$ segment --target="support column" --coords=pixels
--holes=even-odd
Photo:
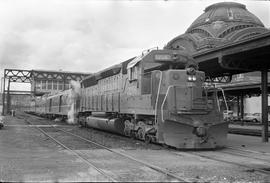
[[[65,74],[62,76],[63,80],[63,90],[66,90],[66,85],[65,87],[66,83],[66,74]]]
[[[10,79],[8,79],[8,83],[7,94],[7,108],[6,113],[9,114],[10,110]]]
[[[237,96],[237,119],[241,118],[240,117],[240,98],[238,94]]]
[[[5,73],[4,73],[4,78],[3,79],[4,84],[3,85],[2,103],[4,104],[2,105],[2,115],[4,116],[5,115]],[[5,72],[5,71],[4,71]]]
[[[244,119],[244,97],[243,93],[241,93],[240,100],[241,100],[240,105],[240,110],[242,125],[244,124],[243,117]]]
[[[261,99],[262,109],[262,142],[268,142],[268,85],[268,71],[267,69],[263,69],[261,72],[261,90],[262,95]]]

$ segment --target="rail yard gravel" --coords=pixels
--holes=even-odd
[[[198,155],[209,155],[215,157],[222,158],[223,149],[212,151],[182,151],[163,147],[157,144],[147,144],[142,141],[131,139],[126,137],[89,128],[83,128],[77,125],[68,125],[64,122],[58,121],[52,121],[38,117],[21,113],[16,117],[5,117],[6,125],[1,131],[0,136],[0,145],[1,153],[0,157],[1,177],[1,181],[104,181],[108,181],[107,179],[82,161],[42,134],[33,125],[40,125],[42,129],[58,139],[77,152],[83,153],[86,159],[90,159],[104,171],[113,176],[120,181],[176,181],[154,171],[148,167],[139,165],[130,161],[125,166],[121,163],[125,158],[120,156],[114,155],[103,149],[94,145],[65,134],[57,129],[62,129],[101,144],[107,147],[142,161],[164,169],[189,181],[206,182],[270,182],[270,176],[256,171],[252,168],[243,167],[228,163],[206,158]],[[248,162],[255,167],[259,167],[267,164],[255,162],[254,159],[246,157],[245,161]],[[238,160],[228,155],[224,159]],[[51,127],[47,125],[54,125],[56,128]],[[33,126],[26,122],[32,122]]]

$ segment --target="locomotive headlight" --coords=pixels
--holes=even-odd
[[[195,75],[189,75],[187,79],[189,80],[187,81],[196,81],[197,79]]]

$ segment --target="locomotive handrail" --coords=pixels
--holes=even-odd
[[[216,89],[222,90],[221,91],[223,96],[226,109],[227,111],[228,109],[227,100],[226,99],[224,91],[220,86],[219,88]],[[220,112],[220,109],[219,110]]]
[[[174,87],[176,85],[169,85],[167,89],[166,93],[161,106],[161,117],[163,123],[164,121],[164,105],[169,92],[170,88]]]
[[[225,95],[225,93],[223,89],[224,88],[218,87],[217,88],[215,83],[211,83],[212,89],[211,87],[212,92],[214,92],[218,90],[220,90],[222,94],[224,101],[226,109],[227,110],[228,110],[228,106],[227,101]],[[219,112],[221,109],[220,108],[220,104],[218,100],[218,96],[216,96],[217,100],[217,104]]]
[[[161,72],[160,77],[159,86],[156,98],[155,111],[155,125],[157,122],[157,108],[159,96],[161,85],[163,74],[163,72],[159,70],[160,74]]]
[[[156,47],[153,47],[142,51],[142,55],[145,55],[143,54],[148,53],[153,50],[158,50],[158,49],[157,45]]]

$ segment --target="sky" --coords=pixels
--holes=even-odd
[[[144,50],[155,47],[161,48],[172,39],[177,36],[184,33],[194,20],[203,13],[205,8],[210,5],[222,1],[215,1],[199,0],[195,1],[181,0],[154,1],[154,0],[143,1],[135,0],[119,0],[117,1],[109,0],[12,0],[0,0],[0,77],[3,77],[3,69],[56,70],[92,73],[97,72],[108,67],[126,60],[140,54]],[[235,1],[246,5],[247,9],[258,17],[268,29],[270,26],[270,1],[253,1]]]

